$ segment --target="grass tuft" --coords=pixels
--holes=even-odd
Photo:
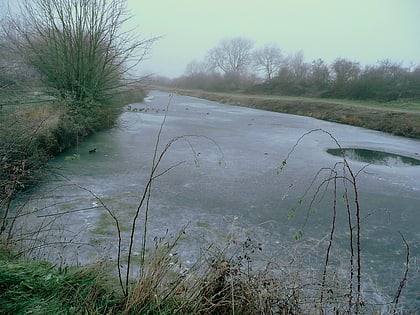
[[[101,263],[90,266],[67,268],[63,270],[59,270],[46,261],[19,259],[13,258],[11,253],[0,247],[0,314],[105,314],[114,312],[119,300],[103,276]]]

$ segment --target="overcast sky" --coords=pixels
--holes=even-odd
[[[321,58],[330,63],[338,57],[360,62],[362,65],[375,63],[386,58],[399,62],[420,64],[420,0],[415,0],[144,0],[128,0],[128,9],[133,16],[131,23],[143,37],[165,36],[155,43],[149,59],[141,64],[142,72],[173,77],[182,75],[187,64],[193,60],[202,61],[209,50],[217,45],[223,39],[241,36],[254,41],[257,48],[269,43],[276,43],[282,50],[285,55],[303,50],[306,62]]]

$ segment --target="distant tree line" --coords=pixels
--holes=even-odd
[[[420,66],[404,67],[400,64],[387,59],[380,61],[375,65],[361,66],[359,62],[352,61],[339,57],[330,64],[321,59],[314,60],[309,63],[304,60],[304,55],[302,50],[286,57],[278,46],[274,44],[268,44],[261,48],[255,50],[253,41],[240,37],[223,40],[215,47],[209,51],[203,62],[192,61],[186,67],[184,75],[171,81],[178,87],[192,88],[219,91],[243,90],[250,92],[299,96],[309,96],[368,100],[389,101],[407,98],[420,98]]]

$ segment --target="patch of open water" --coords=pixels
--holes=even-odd
[[[366,163],[379,165],[383,165],[391,167],[403,167],[416,166],[420,165],[420,159],[418,159],[401,155],[382,151],[373,150],[357,148],[331,148],[326,151],[335,156],[342,156],[348,159]]]

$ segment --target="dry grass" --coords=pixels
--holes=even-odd
[[[61,116],[64,112],[64,109],[61,109],[57,104],[47,103],[41,103],[41,104],[21,106],[17,115],[22,119],[24,123],[33,126],[33,128],[40,127],[42,132],[50,130],[57,127]]]
[[[248,238],[241,244],[232,241],[223,249],[207,249],[192,268],[185,268],[177,258],[176,251],[178,239],[170,243],[165,241],[157,243],[144,270],[128,296],[125,309],[125,314],[302,314],[300,306],[300,283],[296,274],[285,274],[281,276],[271,268],[275,265],[269,263],[262,269],[257,269],[254,257],[261,255],[262,249],[260,244],[253,244],[252,239]]]

